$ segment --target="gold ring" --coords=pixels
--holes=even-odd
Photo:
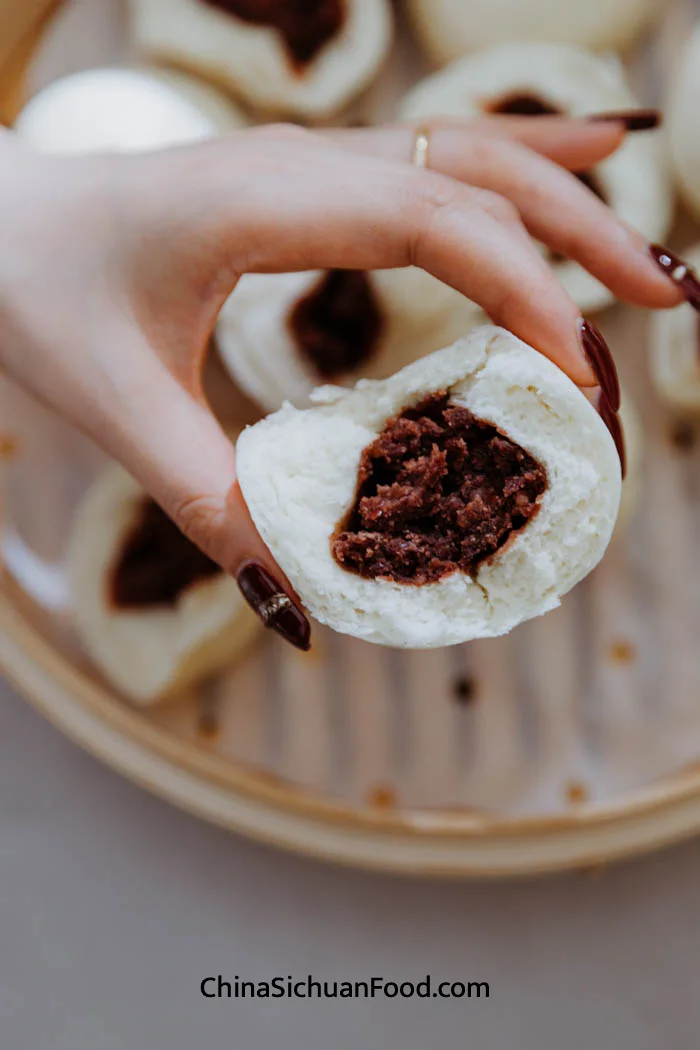
[[[426,169],[429,165],[430,140],[429,138],[430,132],[428,128],[419,128],[416,132],[412,158],[412,162],[417,168]]]

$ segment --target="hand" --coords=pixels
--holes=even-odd
[[[34,154],[5,132],[0,134],[0,221],[4,235],[0,263],[0,368],[77,425],[129,469],[189,537],[238,580],[247,599],[258,608],[275,592],[294,594],[254,528],[236,481],[234,449],[209,410],[201,386],[202,362],[219,311],[241,274],[341,267],[371,269],[418,265],[479,303],[491,317],[551,358],[583,387],[599,382],[581,348],[578,310],[532,244],[527,232],[581,263],[621,297],[649,307],[674,307],[682,296],[653,261],[641,236],[625,226],[564,168],[586,169],[613,152],[624,138],[624,123],[501,118],[469,125],[437,125],[431,137],[431,171],[409,164],[415,132],[407,127],[310,132],[287,126],[265,126],[192,146],[139,155],[60,157]],[[308,647],[308,623],[297,605],[270,624],[301,648]]]

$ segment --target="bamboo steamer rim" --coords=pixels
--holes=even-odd
[[[0,602],[0,666],[16,687],[54,724],[85,749],[142,786],[194,814],[268,844],[346,864],[401,873],[459,877],[518,875],[596,865],[683,839],[700,829],[700,767],[691,767],[626,800],[606,805],[584,805],[564,816],[501,820],[479,812],[359,809],[339,804],[232,762],[176,738],[148,721],[144,714],[111,697],[108,690],[87,678],[40,635],[6,595]]]

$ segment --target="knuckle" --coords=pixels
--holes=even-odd
[[[509,225],[521,225],[521,216],[516,206],[507,198],[498,193],[488,190],[478,190],[478,201],[482,208],[489,214],[500,222]]]
[[[408,203],[410,221],[413,232],[410,245],[410,261],[412,265],[420,265],[420,259],[426,246],[434,239],[437,231],[452,220],[458,212],[464,210],[463,192],[460,186],[452,185],[451,180],[438,176],[428,178],[421,176],[414,180]]]
[[[410,248],[412,265],[420,265],[420,258],[429,244],[445,230],[455,227],[470,211],[481,210],[503,225],[522,227],[520,212],[510,200],[493,191],[463,186],[439,175],[433,178],[416,180],[409,204],[412,220],[413,236]]]
[[[487,135],[476,133],[470,138],[469,147],[469,166],[479,178],[489,175],[499,161],[499,152],[501,140],[497,140]]]
[[[224,515],[220,501],[208,495],[194,495],[177,499],[164,507],[184,536],[197,546],[213,559],[218,561],[217,552],[219,545],[218,540]]]
[[[457,207],[460,194],[459,187],[447,178],[438,175],[425,178],[419,177],[416,181],[417,204],[426,218],[431,219],[447,210],[452,210]]]

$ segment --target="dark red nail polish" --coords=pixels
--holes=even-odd
[[[612,408],[603,391],[601,390],[598,400],[598,411],[603,421],[607,427],[613,439],[620,459],[622,478],[625,479],[627,471],[627,464],[626,447],[623,428],[618,414]]]
[[[660,268],[682,291],[686,299],[694,308],[700,312],[700,281],[692,268],[679,257],[660,245],[652,244],[649,249],[651,256]]]
[[[663,121],[660,111],[653,109],[633,110],[609,112],[591,115],[588,119],[592,122],[611,123],[615,122],[623,124],[627,132],[637,132],[653,130],[659,127]]]
[[[259,562],[249,561],[243,564],[236,575],[238,585],[246,601],[261,619],[265,626],[274,630],[295,647],[306,652],[310,649],[310,637],[311,631],[309,621],[302,611],[284,591],[282,587]]]
[[[593,324],[588,321],[581,319],[579,326],[580,339],[585,355],[609,406],[614,413],[618,413],[621,403],[621,395],[620,384],[616,366],[610,350],[601,333]]]

